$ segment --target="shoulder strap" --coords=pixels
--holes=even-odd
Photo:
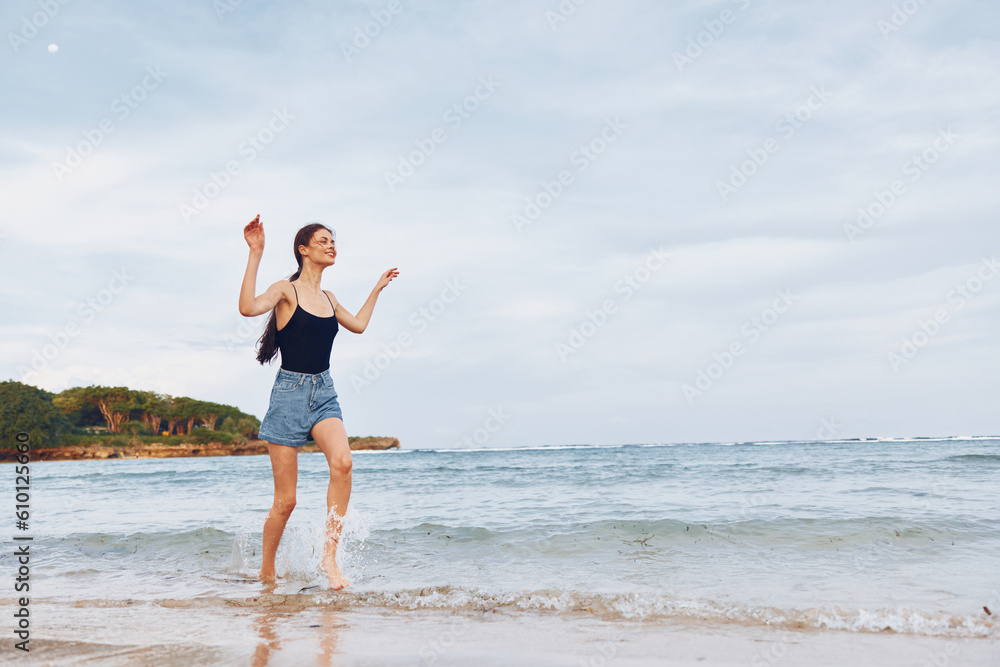
[[[298,304],[297,291],[295,288],[294,284],[292,284],[296,299],[296,307]]]
[[[324,293],[327,297],[328,301],[333,309],[335,315],[335,307],[330,299],[329,295],[324,289]]]

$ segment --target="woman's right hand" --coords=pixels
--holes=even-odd
[[[249,246],[251,251],[262,253],[264,248],[264,232],[262,224],[259,220],[259,213],[252,221],[245,226],[244,231],[244,236]]]

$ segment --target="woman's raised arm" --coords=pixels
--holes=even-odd
[[[249,246],[249,258],[239,297],[239,313],[247,317],[254,317],[269,311],[274,308],[284,295],[286,291],[282,281],[272,284],[261,296],[255,296],[257,270],[263,253],[264,245],[264,234],[263,227],[258,215],[244,229],[244,236]]]
[[[340,325],[354,333],[363,333],[370,321],[376,301],[380,292],[394,278],[398,276],[399,272],[394,266],[382,274],[377,284],[362,307],[356,315],[352,314],[338,302],[335,306],[335,314]],[[338,310],[337,306],[341,306]]]

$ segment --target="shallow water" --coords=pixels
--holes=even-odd
[[[298,502],[278,552],[279,596],[293,607],[491,609],[569,613],[584,608],[607,620],[704,619],[743,624],[873,631],[884,629],[935,636],[997,637],[1000,630],[982,608],[1000,609],[1000,577],[994,564],[1000,541],[1000,517],[996,491],[1000,468],[1000,439],[954,438],[861,441],[602,446],[354,452],[353,491],[338,559],[352,584],[342,592],[329,591],[319,567],[328,473],[322,453],[299,455]],[[268,457],[247,457],[49,462],[32,463],[32,595],[42,603],[123,606],[140,602],[193,607],[258,603],[261,529],[271,501],[272,483]]]

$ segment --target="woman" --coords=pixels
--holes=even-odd
[[[258,437],[267,441],[274,481],[274,501],[263,528],[263,562],[259,577],[265,581],[274,581],[276,552],[287,521],[296,503],[297,447],[305,444],[310,436],[325,455],[330,469],[330,479],[327,495],[327,542],[324,550],[323,567],[328,576],[331,589],[340,590],[350,583],[337,566],[336,551],[351,492],[352,457],[329,367],[332,344],[340,325],[353,333],[362,333],[368,325],[379,293],[398,273],[395,267],[383,273],[368,299],[355,316],[349,313],[330,292],[320,288],[323,269],[335,263],[335,233],[321,223],[307,224],[296,233],[292,248],[299,268],[289,279],[275,282],[261,295],[255,296],[257,270],[264,250],[264,230],[258,214],[243,230],[250,249],[248,263],[239,298],[239,313],[251,318],[271,310],[266,330],[261,337],[257,360],[262,364],[269,361],[281,350],[281,363],[271,393],[269,407],[261,424]]]

